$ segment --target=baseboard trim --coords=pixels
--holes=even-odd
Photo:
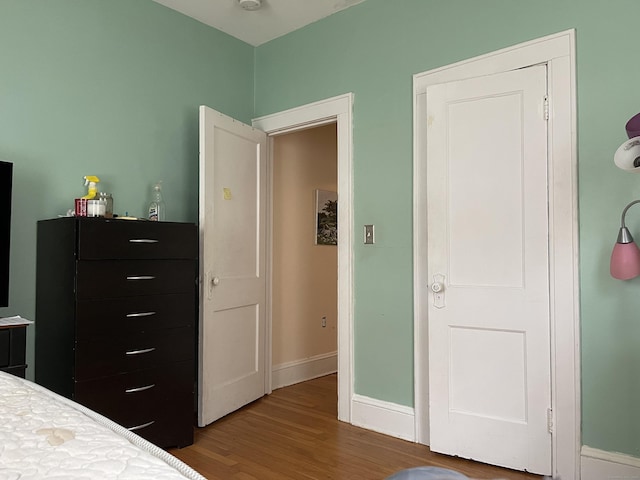
[[[640,480],[640,458],[624,454],[600,450],[587,446],[583,446],[581,450],[581,480]]]
[[[352,424],[356,426],[413,442],[415,441],[415,413],[413,408],[379,400],[356,394],[352,400]]]
[[[337,372],[337,352],[330,352],[330,353],[315,356],[300,360],[274,365],[272,369],[272,389],[277,389]]]

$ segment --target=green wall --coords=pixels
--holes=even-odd
[[[625,138],[624,123],[640,109],[636,89],[640,82],[636,35],[640,6],[637,0],[539,0],[533,3],[520,0],[370,0],[255,49],[229,36],[147,0],[0,0],[0,158],[15,164],[10,307],[0,310],[0,316],[19,314],[33,319],[35,284],[35,236],[37,220],[63,214],[83,191],[82,176],[90,174],[101,176],[103,189],[114,193],[116,212],[143,215],[152,182],[163,179],[169,220],[197,221],[198,105],[205,104],[242,121],[347,92],[354,92],[355,225],[376,224],[376,245],[365,247],[355,240],[355,389],[360,394],[409,406],[413,405],[412,218],[412,75],[424,71],[552,33],[575,27],[577,40],[583,441],[588,446],[640,456],[640,314],[640,280],[621,282],[610,278],[607,265],[623,205],[640,196],[640,177],[617,170],[612,161],[613,152]],[[631,210],[627,219],[631,230],[640,240],[640,212]],[[33,365],[33,327],[29,328],[28,362]]]
[[[168,220],[198,222],[198,106],[204,104],[248,123],[253,115],[253,47],[223,33],[148,0],[0,0],[0,158],[14,163],[10,306],[0,310],[0,316],[20,314],[33,320],[35,308],[36,221],[62,214],[73,206],[73,199],[84,194],[83,175],[96,175],[101,178],[100,190],[113,192],[115,212],[143,216],[153,183],[162,179]],[[35,328],[30,326],[28,344],[28,376],[33,379],[33,345]]]
[[[582,339],[583,443],[595,448],[640,456],[640,280],[621,282],[609,278],[608,259],[618,231],[620,211],[628,201],[640,197],[640,177],[617,170],[612,161],[613,152],[626,139],[624,125],[639,110],[640,64],[637,60],[637,36],[640,5],[636,0],[540,0],[533,2],[506,0],[370,0],[256,48],[256,117],[348,92],[354,92],[354,214],[356,231],[364,224],[376,224],[376,246],[365,246],[355,240],[355,391],[359,394],[405,405],[413,406],[412,215],[412,75],[542,36],[574,28],[577,33],[581,317]],[[627,224],[640,240],[640,211],[630,211]]]

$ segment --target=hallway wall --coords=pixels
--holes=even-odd
[[[337,136],[335,123],[274,137],[273,202],[273,360],[274,370],[286,365],[303,363],[315,357],[335,356],[337,347],[337,247],[330,245],[316,245],[314,241],[315,233],[315,189],[337,191]],[[322,327],[322,316],[326,316],[326,327]]]

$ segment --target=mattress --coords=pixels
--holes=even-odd
[[[98,480],[113,479],[204,480],[204,477],[175,457],[133,433],[91,410],[31,382],[0,371],[0,480],[69,479]]]

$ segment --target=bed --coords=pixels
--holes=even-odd
[[[201,475],[178,459],[144,439],[89,409],[31,382],[0,371],[0,480],[68,479],[99,480],[111,479],[206,480]]]

